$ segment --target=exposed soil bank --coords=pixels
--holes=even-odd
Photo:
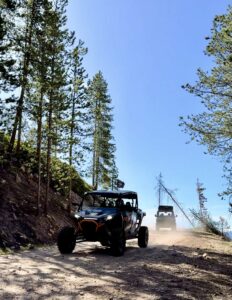
[[[67,200],[62,196],[51,188],[49,192],[48,211],[46,216],[43,212],[44,208],[46,183],[42,182],[41,189],[41,200],[40,213],[38,216],[37,207],[37,199],[38,181],[37,176],[22,170],[14,173],[12,170],[4,170],[0,168],[0,249],[10,248],[11,249],[17,250],[23,247],[38,244],[45,244],[54,243],[58,231],[62,227],[71,223],[66,207],[67,207]],[[77,195],[73,193],[74,201],[80,201]]]

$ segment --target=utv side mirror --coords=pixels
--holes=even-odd
[[[157,217],[157,214],[155,214],[155,217]]]
[[[178,215],[175,215],[175,217],[178,217]]]

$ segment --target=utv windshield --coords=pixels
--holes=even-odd
[[[88,208],[91,207],[102,207],[117,208],[122,207],[126,208],[126,207],[130,208],[136,207],[136,199],[128,199],[128,197],[120,197],[115,195],[105,194],[95,194],[87,193],[84,198],[83,200],[82,209]]]

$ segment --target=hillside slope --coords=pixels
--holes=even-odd
[[[0,255],[0,264],[2,268],[0,275],[0,293],[3,299],[81,299],[85,300],[134,299],[160,299],[164,300],[185,299],[202,299],[206,300],[215,299],[232,299],[232,288],[231,284],[232,272],[232,247],[231,242],[226,242],[211,234],[200,232],[180,231],[175,233],[151,231],[149,247],[145,249],[137,247],[137,240],[127,241],[127,249],[123,257],[111,257],[108,250],[97,243],[87,243],[77,244],[74,253],[70,255],[61,255],[55,246],[50,246],[8,255]]]
[[[66,211],[66,203],[64,197],[57,193],[51,188],[50,191],[50,198],[48,206],[48,212],[47,216],[42,215],[37,216],[36,202],[37,200],[37,179],[36,175],[26,173],[26,171],[14,172],[16,171],[5,170],[0,168],[0,248],[4,248],[8,247],[12,249],[19,249],[20,247],[36,243],[51,243],[56,239],[56,235],[60,227],[70,223],[71,221]],[[41,194],[45,196],[45,184],[43,182]],[[42,195],[42,204],[44,199]],[[40,209],[43,210],[43,205]]]

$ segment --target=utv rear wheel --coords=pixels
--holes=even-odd
[[[60,252],[60,253],[65,254],[73,253],[71,252],[74,250],[76,243],[76,238],[75,229],[72,227],[67,226],[67,227],[62,228],[58,235],[57,245]]]
[[[149,234],[148,228],[145,226],[141,226],[139,230],[138,237],[138,243],[139,247],[144,248],[146,248],[148,244]]]
[[[125,251],[126,243],[125,239],[123,235],[118,236],[120,237],[114,237],[111,244],[111,251],[114,256],[121,256],[123,255]]]

